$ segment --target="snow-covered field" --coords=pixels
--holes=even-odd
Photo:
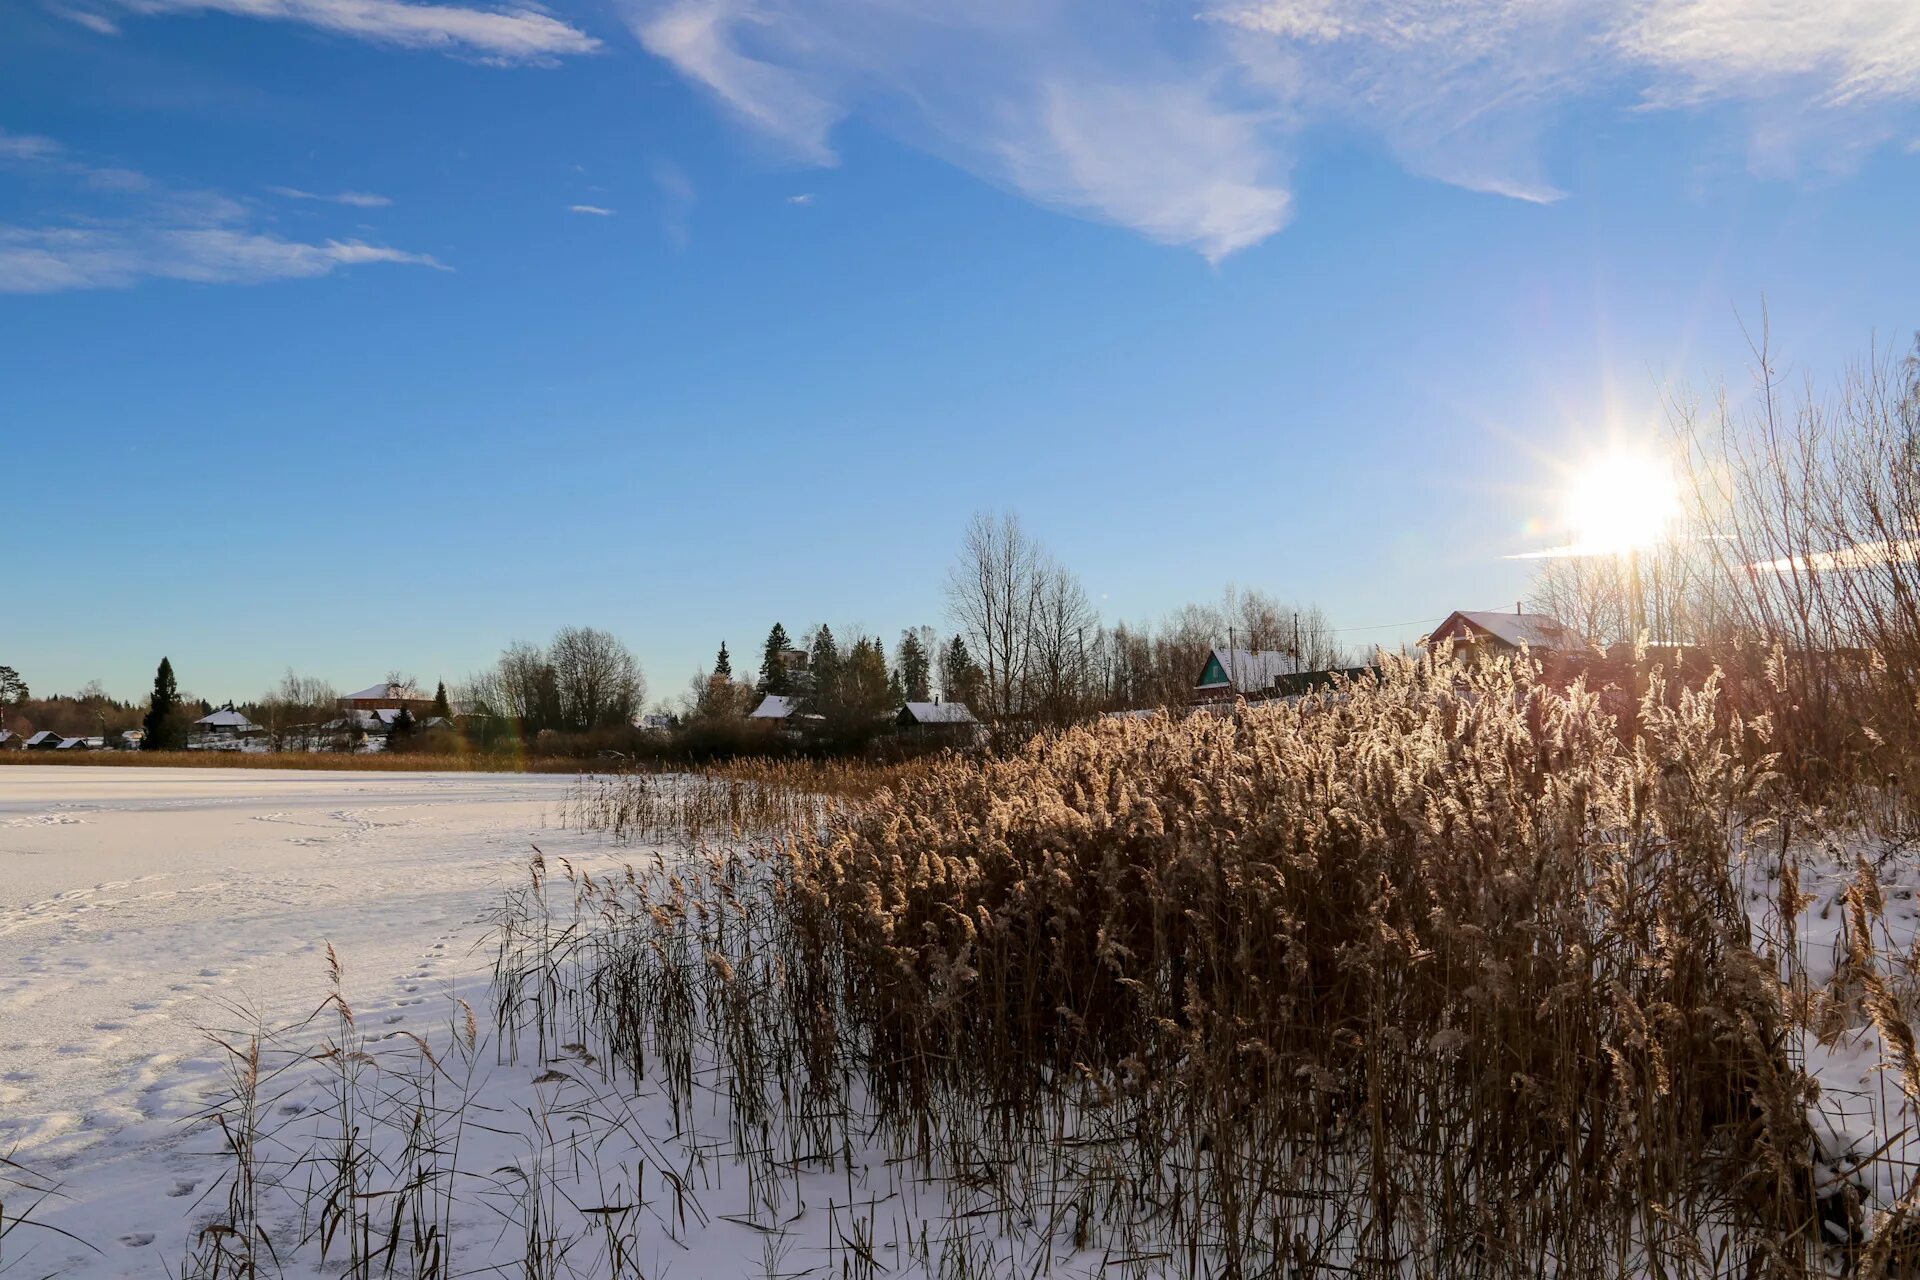
[[[533,843],[553,853],[596,847],[599,841],[550,828],[555,810],[573,780],[558,776],[11,767],[0,771],[0,1150],[61,1187],[34,1215],[91,1243],[99,1254],[44,1232],[18,1232],[0,1247],[9,1274],[156,1275],[179,1266],[197,1189],[217,1173],[191,1123],[221,1079],[222,1063],[201,1029],[242,1025],[244,1007],[269,1026],[287,1025],[311,1012],[327,992],[326,944],[332,942],[345,969],[345,990],[367,1032],[448,1025],[453,985],[468,986],[489,960],[471,950],[488,932],[484,917],[508,882],[522,880]]]

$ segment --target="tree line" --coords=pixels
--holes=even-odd
[[[815,623],[794,636],[778,621],[739,671],[726,641],[676,700],[648,705],[648,684],[638,657],[613,633],[584,625],[561,628],[547,643],[510,642],[491,665],[453,686],[437,685],[431,712],[418,719],[408,710],[388,736],[388,749],[431,752],[532,751],[553,755],[716,754],[768,749],[769,726],[748,723],[748,715],[767,696],[789,697],[816,750],[856,750],[870,744],[904,703],[962,702],[982,721],[1012,727],[1053,727],[1107,711],[1185,707],[1211,647],[1285,651],[1302,671],[1342,667],[1351,661],[1321,609],[1287,605],[1262,592],[1228,587],[1215,603],[1187,603],[1155,623],[1103,622],[1081,580],[1028,533],[1016,515],[982,513],[971,519],[945,583],[947,633],[925,624],[900,629],[891,642],[864,630]],[[365,735],[330,683],[289,670],[275,687],[232,705],[263,730],[274,749],[358,748]],[[179,692],[170,660],[162,659],[146,708],[112,703],[93,685],[60,725],[110,709],[113,729],[144,723],[152,750],[183,747],[194,720],[214,704]],[[15,673],[0,667],[0,705],[25,698],[26,686]],[[387,683],[413,689],[410,677],[391,671]]]

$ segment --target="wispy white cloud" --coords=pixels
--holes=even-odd
[[[299,23],[349,37],[392,46],[461,53],[503,63],[544,62],[564,56],[590,53],[600,47],[600,41],[533,5],[494,9],[427,3],[405,3],[400,0],[118,0],[128,11],[146,15],[211,11],[255,18]]]
[[[48,293],[79,289],[124,288],[148,279],[243,284],[321,276],[343,267],[385,263],[447,269],[431,255],[368,243],[358,238],[328,238],[313,242],[289,238],[259,226],[253,205],[214,191],[170,187],[132,170],[94,166],[49,139],[0,133],[0,158],[22,162],[55,202],[79,207],[34,221],[0,223],[0,293]]]
[[[393,204],[391,198],[376,194],[349,191],[332,194],[320,194],[283,186],[273,186],[266,189],[273,194],[294,200],[327,202],[358,208],[371,208],[386,207]]]
[[[810,206],[815,203],[815,193],[807,192],[794,194],[785,198],[787,203],[798,206]]]
[[[1372,132],[1411,170],[1465,187],[1537,202],[1560,198],[1541,144],[1568,101],[1601,96],[1654,111],[1727,101],[1753,108],[1755,159],[1783,133],[1830,150],[1877,145],[1920,103],[1920,5],[1910,0],[1340,0],[1201,0],[1184,12],[1143,0],[621,0],[626,21],[644,45],[801,163],[835,164],[834,129],[852,113],[1035,201],[1222,257],[1284,227],[1292,209],[1288,173],[1303,134],[1323,124]]]
[[[588,215],[602,217],[613,217],[616,211],[610,208],[586,204],[575,204],[568,207],[569,211],[576,214]]]
[[[111,18],[94,10],[75,8],[63,5],[49,3],[46,7],[55,15],[75,23],[103,36],[116,36],[120,34],[120,29],[117,23]]]
[[[1671,0],[1640,6],[1618,32],[1615,41],[1624,54],[1664,73],[1650,94],[1653,101],[1666,103],[1789,93],[1826,106],[1850,106],[1920,97],[1920,8],[1906,0],[1823,0],[1819,3],[1794,3],[1789,0]]]
[[[376,263],[404,263],[444,269],[433,257],[352,240],[304,243],[261,232],[232,228],[63,227],[37,228],[0,224],[0,293],[45,293],[79,289],[123,288],[149,278],[209,283],[251,284],[324,275],[342,266]]]
[[[42,136],[17,134],[0,129],[0,159],[20,161],[36,161],[52,159],[60,154],[63,148],[53,140]]]
[[[1747,567],[1757,571],[1782,574],[1808,571],[1829,572],[1853,572],[1893,565],[1920,562],[1920,540],[1873,540],[1844,546],[1830,551],[1823,551],[1758,562]]]
[[[1247,93],[1217,34],[1185,20],[1171,33],[1154,5],[1076,0],[981,0],[910,4],[883,0],[624,0],[628,22],[646,47],[710,90],[735,115],[806,163],[835,164],[832,129],[853,110],[988,180],[1054,208],[1129,227],[1219,257],[1273,232],[1288,218],[1287,161],[1272,143],[1278,114],[1272,100]],[[1178,47],[1206,45],[1199,58]]]
[[[696,188],[683,169],[669,160],[659,159],[653,166],[654,182],[660,196],[660,213],[663,229],[670,244],[676,249],[684,249],[689,242],[691,213],[697,200]]]

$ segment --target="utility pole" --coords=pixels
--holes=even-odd
[[[1632,641],[1636,646],[1645,627],[1645,613],[1641,585],[1639,554],[1638,548],[1629,548],[1629,565],[1630,621],[1632,632]]]

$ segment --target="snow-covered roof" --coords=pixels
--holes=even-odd
[[[434,695],[422,693],[417,687],[389,682],[385,682],[344,696],[344,701],[369,700],[410,701],[429,702],[434,700]]]
[[[61,739],[56,749],[63,750],[79,748],[86,749],[88,742],[87,738],[78,736]]]
[[[917,723],[925,725],[940,724],[958,724],[977,723],[976,718],[964,703],[906,702],[903,709],[904,713]]]
[[[42,730],[25,739],[25,746],[35,746],[48,741],[58,741],[62,736],[49,730]]]
[[[1214,647],[1210,652],[1208,662],[1196,683],[1196,689],[1231,689],[1237,693],[1259,692],[1272,688],[1280,677],[1297,673],[1297,663],[1292,654],[1277,650],[1256,650],[1241,648]]]
[[[797,712],[797,699],[784,695],[770,695],[766,696],[747,718],[768,719],[787,719]]]
[[[218,729],[224,728],[244,731],[257,728],[247,717],[227,706],[195,721],[196,724]]]
[[[1549,615],[1498,611],[1455,611],[1428,638],[1429,644],[1449,639],[1457,640],[1470,639],[1476,629],[1511,647],[1525,646],[1536,651],[1575,649],[1583,647],[1582,641],[1572,629]]]

